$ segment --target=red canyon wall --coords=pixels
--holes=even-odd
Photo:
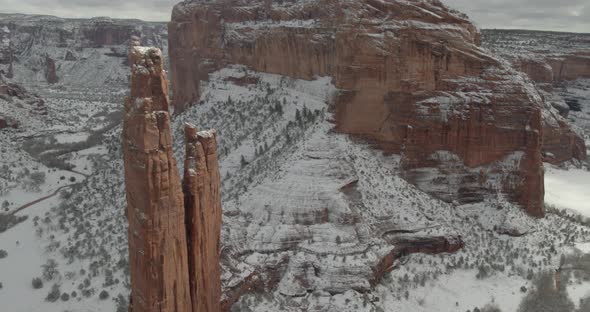
[[[169,25],[171,68],[176,110],[182,110],[198,100],[200,81],[208,79],[208,74],[229,64],[243,64],[255,70],[306,79],[316,76],[331,76],[340,93],[334,104],[338,131],[366,138],[385,151],[402,154],[407,179],[427,190],[426,184],[435,183],[436,175],[429,177],[416,172],[426,167],[440,168],[440,164],[431,160],[438,151],[447,151],[461,158],[466,173],[484,171],[493,163],[500,163],[516,154],[521,155],[516,165],[508,169],[511,181],[502,181],[502,190],[534,216],[543,216],[543,175],[541,157],[541,121],[542,99],[529,82],[480,47],[480,33],[465,15],[447,8],[438,1],[319,0],[315,1],[274,3],[268,1],[220,0],[187,2],[176,5]],[[477,174],[467,174],[451,198],[461,200],[461,193]],[[485,179],[478,188],[481,196],[496,192]]]

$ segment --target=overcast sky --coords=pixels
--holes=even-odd
[[[467,13],[478,26],[484,28],[514,28],[582,32],[590,32],[590,0],[442,0],[448,5]],[[0,13],[23,13],[46,14],[64,17],[81,17],[108,16],[120,18],[135,18],[153,21],[169,21],[172,6],[181,0],[27,0],[0,0]]]

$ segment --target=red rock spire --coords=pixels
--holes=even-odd
[[[212,131],[197,132],[197,128],[187,123],[185,127],[186,150],[185,167],[183,185],[185,196],[185,206],[186,210],[190,280],[193,304],[193,311],[197,312],[220,311],[221,288],[220,277],[220,235],[221,215],[220,178],[217,155],[216,132]]]
[[[171,137],[167,79],[163,67],[163,58],[160,50],[135,46],[131,48],[130,63],[132,67],[131,82],[131,96],[126,100],[124,121],[123,138],[127,202],[128,232],[131,279],[131,302],[130,311],[137,312],[151,311],[184,312],[192,311],[189,284],[187,248],[183,197],[179,174],[173,154]]]
[[[220,182],[215,131],[199,132],[192,126],[186,126],[187,157],[185,163],[184,193],[175,159],[173,155],[168,94],[168,83],[163,66],[163,57],[159,49],[132,46],[130,54],[131,73],[131,92],[125,106],[123,137],[127,206],[131,287],[130,312],[213,312],[220,311],[221,284],[220,279],[220,238],[221,216]]]

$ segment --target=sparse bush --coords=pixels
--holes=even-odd
[[[99,295],[99,299],[101,300],[105,300],[109,298],[109,294],[106,290],[102,290]]]
[[[2,249],[0,249],[0,259],[6,258],[8,255],[7,251]]]
[[[60,297],[61,292],[60,291],[60,287],[58,284],[54,284],[52,287],[51,291],[48,294],[45,300],[49,302],[56,302]]]
[[[35,289],[41,289],[43,286],[43,282],[41,278],[33,278],[32,281],[32,287]]]
[[[127,312],[128,310],[128,301],[126,297],[120,294],[119,294],[116,300],[116,312]]]

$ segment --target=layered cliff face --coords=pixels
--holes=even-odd
[[[171,67],[176,109],[181,110],[200,97],[200,81],[208,79],[209,73],[228,64],[242,64],[259,71],[306,79],[318,76],[330,76],[340,91],[333,104],[337,131],[365,138],[387,152],[401,154],[405,178],[421,187],[446,200],[462,203],[483,200],[500,191],[523,206],[531,215],[543,216],[543,178],[541,158],[541,112],[544,100],[525,78],[479,47],[480,35],[465,15],[448,9],[437,1],[364,1],[323,0],[299,2],[237,1],[191,1],[178,4],[173,11],[173,19],[169,26]],[[454,173],[447,172],[446,163],[436,160],[443,151],[457,159]],[[451,176],[455,176],[448,191],[434,191],[436,186]],[[509,175],[493,168],[510,166]]]
[[[131,72],[131,92],[125,106],[123,141],[127,206],[129,254],[131,277],[131,290],[130,311],[209,312],[220,311],[221,290],[220,277],[220,243],[221,209],[220,182],[215,131],[198,132],[194,126],[186,125],[186,153],[184,182],[182,186],[173,153],[168,96],[168,83],[164,69],[164,59],[159,49],[136,46],[131,49],[130,56]]]

